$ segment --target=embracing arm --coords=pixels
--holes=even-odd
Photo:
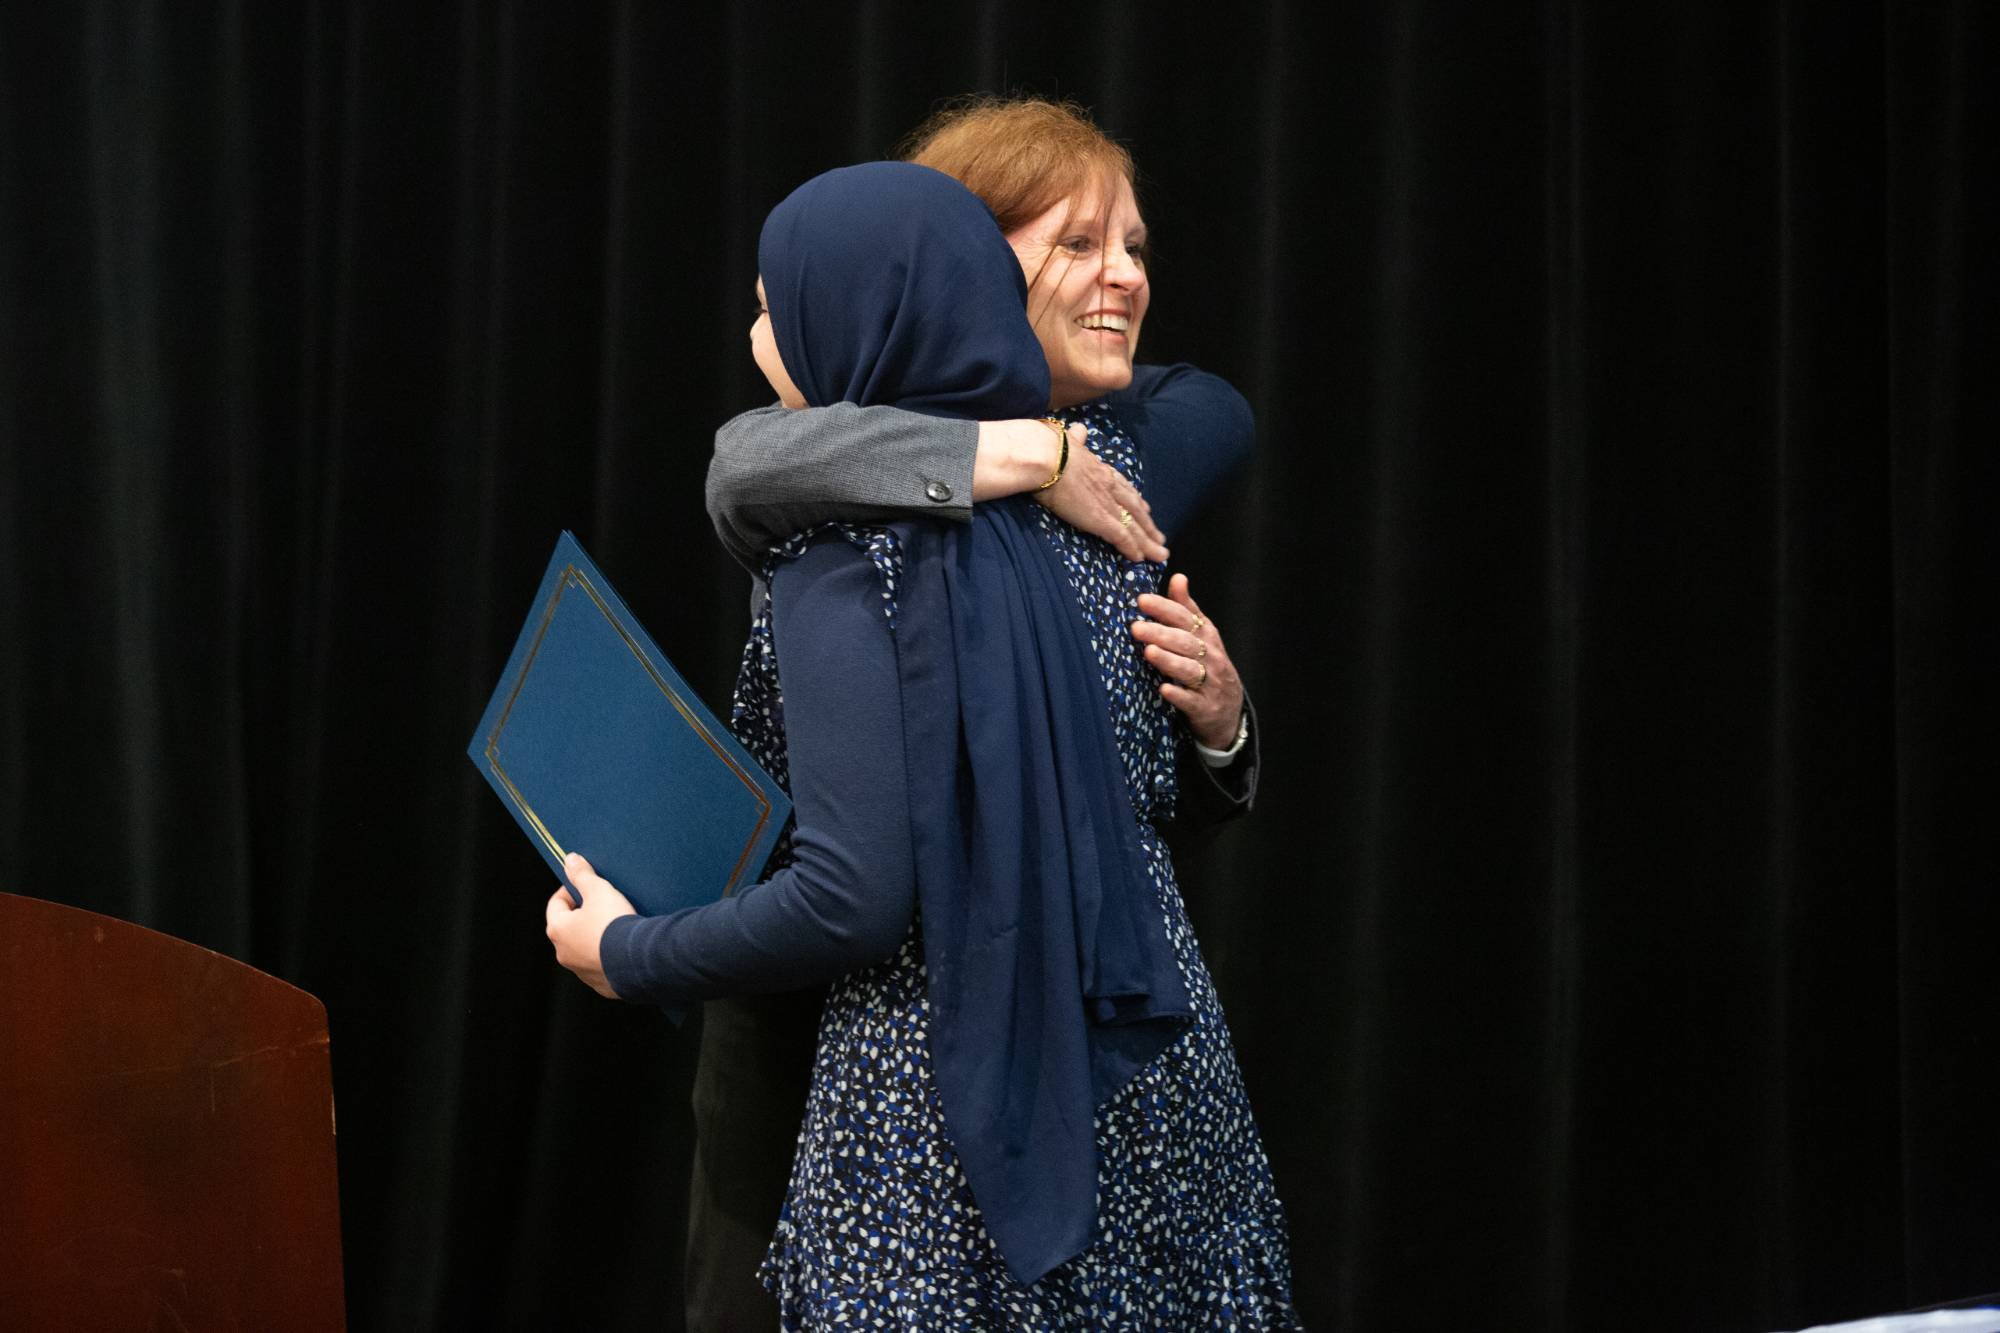
[[[764,553],[793,534],[827,521],[878,522],[924,517],[969,521],[972,503],[1030,491],[1063,520],[1106,539],[1131,558],[1164,559],[1167,553],[1144,500],[1120,474],[1088,452],[1081,427],[1071,427],[1067,466],[1059,483],[1038,490],[1056,471],[1062,443],[1046,424],[1032,419],[980,422],[934,417],[890,407],[843,404],[794,410],[775,405],[739,415],[718,429],[706,487],[706,505],[720,540],[738,562],[756,573]]]
[[[883,522],[923,515],[969,522],[973,500],[973,469],[979,442],[978,422],[931,417],[898,409],[843,404],[795,410],[776,405],[741,414],[718,429],[706,486],[706,504],[719,537],[734,558],[755,572],[764,553],[793,534],[826,521]]]
[[[915,908],[915,875],[911,847],[898,679],[893,645],[882,610],[880,577],[862,553],[838,539],[818,543],[799,558],[780,565],[772,580],[774,632],[786,702],[787,746],[796,819],[795,863],[738,895],[659,918],[618,917],[605,928],[600,946],[605,977],[620,998],[670,1005],[730,994],[785,990],[830,980],[889,956],[905,937]]]
[[[1167,366],[1135,365],[1132,384],[1109,399],[1146,458],[1147,492],[1157,524],[1169,538],[1180,533],[1221,484],[1251,456],[1255,442],[1255,420],[1246,399],[1224,379],[1184,363]]]

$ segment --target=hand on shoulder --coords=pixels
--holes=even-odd
[[[1057,516],[1078,529],[1102,538],[1130,560],[1165,561],[1169,554],[1163,535],[1152,518],[1150,505],[1121,473],[1095,456],[1086,445],[1086,428],[1080,423],[1069,424],[1067,453],[1049,422],[1038,418],[980,422],[978,451],[975,457],[973,501],[978,502],[1027,492]]]

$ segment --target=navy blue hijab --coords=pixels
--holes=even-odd
[[[1179,1033],[1192,1012],[1150,880],[1094,654],[1073,593],[1024,496],[976,507],[971,525],[921,521],[895,525],[905,553],[895,629],[918,894],[931,1012],[929,1043],[946,1126],[988,1230],[1016,1280],[1031,1283],[1089,1246],[1095,1236],[1097,1168],[1093,1112]],[[808,404],[894,405],[941,416],[994,419],[1040,415],[1050,394],[1047,363],[1026,319],[1023,272],[984,204],[954,180],[927,168],[886,161],[835,170],[804,184],[770,214],[758,256],[779,355]]]

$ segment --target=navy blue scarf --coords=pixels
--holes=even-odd
[[[972,524],[899,523],[905,563],[895,628],[918,891],[931,1010],[930,1049],[946,1127],[988,1229],[1015,1279],[1030,1284],[1090,1245],[1096,1232],[1095,1111],[1177,1035],[1192,1013],[1145,861],[1096,663],[1074,594],[1024,497],[977,507]],[[950,177],[906,163],[873,163],[830,172],[804,184],[769,215],[758,254],[779,355],[808,403],[888,404],[942,416],[995,419],[1040,415],[1049,397],[1048,367],[1026,319],[1022,270],[984,205]]]

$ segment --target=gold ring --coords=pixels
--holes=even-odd
[[[1205,664],[1198,663],[1201,674],[1194,683],[1191,688],[1195,690],[1199,690],[1203,688],[1208,677],[1208,672]]]
[[[1129,529],[1134,523],[1134,515],[1128,510],[1121,508],[1119,522],[1121,527]]]
[[[1204,617],[1196,612],[1192,623],[1189,628],[1189,633],[1198,633],[1200,629],[1205,622]]]

